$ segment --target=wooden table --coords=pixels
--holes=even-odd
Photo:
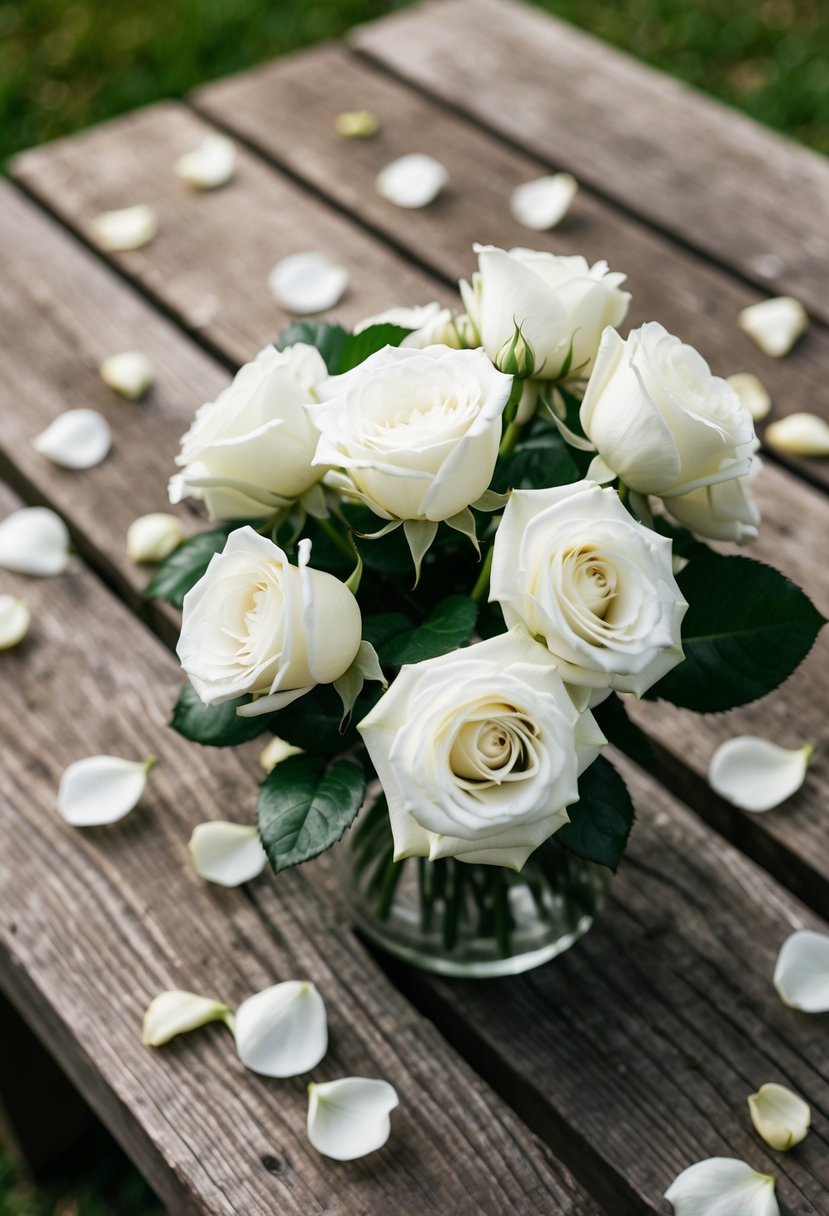
[[[781,1207],[789,1216],[829,1211],[829,1024],[785,1008],[770,984],[778,947],[796,926],[826,927],[829,905],[826,731],[827,637],[780,693],[747,709],[704,719],[643,703],[637,714],[659,747],[657,776],[623,763],[640,815],[608,909],[582,944],[553,964],[512,981],[450,983],[372,956],[350,931],[326,861],[228,892],[199,882],[187,862],[190,829],[205,817],[253,818],[256,754],[215,753],[183,742],[165,726],[181,677],[170,650],[176,615],[140,600],[147,574],[125,559],[125,529],[136,515],[162,508],[176,443],[195,410],[286,323],[266,289],[267,270],[290,251],[325,249],[345,263],[352,278],[337,316],[350,323],[393,304],[454,299],[454,279],[473,270],[472,241],[532,245],[604,259],[629,274],[633,325],[654,317],[700,349],[718,372],[755,371],[774,395],[776,416],[803,408],[829,415],[829,170],[823,160],[539,12],[502,0],[443,0],[356,30],[347,45],[325,45],[18,157],[0,191],[0,322],[3,338],[0,514],[23,501],[52,505],[69,523],[78,553],[67,576],[42,582],[0,573],[0,589],[26,594],[35,622],[27,643],[3,657],[0,892],[0,984],[11,1004],[37,1035],[175,1213],[395,1213],[569,1213],[631,1216],[668,1211],[660,1195],[683,1167],[708,1155],[736,1156],[778,1176]],[[304,1136],[305,1079],[272,1083],[243,1070],[221,1028],[212,1027],[155,1054],[140,1046],[141,1012],[157,990],[183,986],[237,1001],[271,982],[308,975],[326,994],[333,1040],[323,1074],[386,1076],[401,1092],[392,1140],[382,1152],[349,1166],[320,1159]],[[829,464],[769,456],[760,489],[765,523],[755,550],[802,582],[825,613],[829,607]],[[750,729],[791,745],[817,738],[820,748],[805,789],[783,809],[753,818],[715,798],[704,777],[716,741]],[[141,810],[115,829],[75,832],[55,815],[56,784],[66,763],[93,752],[161,757]],[[83,475],[59,470],[35,452],[30,441],[59,411],[82,405],[103,411],[116,437],[111,458]],[[64,1141],[50,1089],[34,1086],[25,1041],[2,1038],[0,1073],[11,1123],[43,1149]],[[790,1085],[812,1103],[815,1129],[794,1154],[771,1154],[750,1127],[745,1096],[770,1079]],[[734,324],[742,306],[783,291],[801,298],[813,317],[808,335],[785,361],[764,358]],[[508,216],[510,189],[550,168],[571,170],[583,185],[570,222],[552,234],[528,234]],[[400,213],[373,191],[378,168],[407,151],[429,151],[450,169],[450,187],[427,211]],[[239,143],[238,174],[213,194],[187,193],[171,169],[177,157],[219,127]],[[159,236],[141,251],[108,256],[91,246],[91,221],[101,210],[146,201],[160,216]],[[157,367],[157,384],[144,404],[126,405],[101,385],[96,368],[108,353],[141,348]],[[354,107],[376,110],[383,126],[375,140],[345,141],[334,132],[333,116]]]

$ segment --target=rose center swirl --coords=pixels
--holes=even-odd
[[[480,789],[482,785],[499,785],[505,780],[515,780],[531,766],[531,748],[537,732],[531,722],[509,710],[507,714],[465,721],[457,732],[449,754],[449,763],[453,774],[460,784]]]

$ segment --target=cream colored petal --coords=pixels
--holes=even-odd
[[[323,253],[309,251],[290,255],[278,263],[271,272],[268,279],[269,289],[278,303],[287,311],[300,315],[305,315],[328,310],[338,303],[345,291],[348,281],[348,274],[345,268]]]
[[[180,520],[174,515],[163,513],[152,513],[136,518],[128,527],[126,544],[128,557],[135,563],[156,563],[161,561],[176,549],[185,539],[185,533]]]
[[[335,119],[335,129],[343,138],[367,138],[373,136],[379,129],[379,121],[376,115],[367,109],[357,111],[345,111],[338,114]]]
[[[774,447],[792,454],[815,457],[829,456],[829,424],[822,418],[811,413],[797,412],[775,421],[766,428],[765,437],[766,442]]]
[[[772,403],[770,395],[763,384],[755,375],[748,373],[737,373],[727,377],[727,382],[737,394],[743,406],[755,421],[763,420],[770,412]]]
[[[773,357],[785,356],[809,325],[808,316],[802,304],[792,297],[784,296],[764,300],[745,309],[739,314],[738,325],[756,344],[766,354]]]
[[[62,817],[73,826],[82,827],[99,826],[113,823],[123,818],[136,806],[144,791],[148,773],[155,763],[155,758],[151,757],[145,762],[135,762],[108,755],[98,755],[79,760],[69,765],[63,772],[58,791],[57,808]]]
[[[154,378],[153,366],[148,357],[141,352],[128,351],[116,353],[108,357],[100,364],[99,373],[104,383],[125,398],[129,400],[138,400],[147,392],[152,385]]]
[[[709,767],[709,783],[715,791],[734,805],[751,812],[763,812],[773,809],[795,793],[803,783],[814,746],[810,743],[799,749],[788,749],[756,736],[740,736],[728,740],[719,746],[713,754]]]
[[[266,772],[270,772],[276,765],[292,755],[303,754],[303,749],[296,747],[278,736],[274,736],[261,752],[259,759],[260,765]]]
[[[282,1078],[295,1076],[313,1069],[324,1057],[328,1046],[327,1018],[324,1002],[316,987],[308,981],[286,981],[259,992],[241,1004],[236,1013],[235,1032],[238,1055],[247,1068],[262,1075]]]
[[[779,1208],[775,1195],[775,1177],[754,1171],[747,1163],[731,1158],[712,1158],[697,1163],[684,1170],[670,1186],[664,1197],[672,1204],[675,1216],[779,1216]]]
[[[0,597],[0,650],[11,649],[20,643],[28,632],[31,620],[31,615],[26,601],[22,598],[3,593]]]
[[[308,1085],[309,1101],[307,1123],[308,1136],[311,1143],[320,1153],[336,1160],[347,1161],[362,1157],[382,1147],[388,1140],[390,1133],[390,1112],[399,1105],[399,1098],[394,1088],[387,1081],[358,1077],[348,1077],[325,1083]]]
[[[32,441],[35,449],[58,465],[73,470],[83,470],[91,468],[100,463],[109,452],[112,440],[109,426],[103,415],[92,409],[75,409],[61,414],[42,432]]]
[[[158,226],[156,216],[151,207],[143,204],[102,213],[93,220],[91,225],[93,238],[101,248],[111,251],[124,251],[138,249],[149,243],[156,234]]]
[[[513,191],[510,201],[510,209],[514,219],[528,229],[539,231],[548,230],[559,224],[569,210],[579,187],[576,179],[567,173],[558,173],[524,183]]]
[[[388,164],[378,175],[375,182],[378,193],[388,201],[401,208],[414,209],[425,207],[437,197],[448,181],[448,172],[442,164],[430,156],[422,154],[408,154]]]
[[[193,188],[201,190],[211,190],[226,184],[233,176],[236,160],[236,150],[233,141],[225,135],[214,133],[207,135],[198,147],[180,157],[176,162],[175,169],[178,176]]]
[[[261,874],[267,863],[267,856],[261,843],[257,827],[223,821],[209,821],[197,825],[190,838],[189,849],[194,870],[201,878],[225,887],[236,887],[254,879]]]
[[[142,1040],[145,1046],[157,1047],[167,1043],[174,1037],[217,1020],[227,1020],[233,1015],[230,1007],[213,999],[182,990],[168,990],[155,997],[146,1010],[143,1021]]]
[[[22,509],[12,513],[0,522],[0,566],[19,573],[45,577],[62,573],[66,569],[69,558],[69,533],[61,518],[47,508],[36,507]]]
[[[809,930],[800,930],[791,935],[784,943],[779,953],[774,974],[774,985],[783,1002],[793,1008],[809,1013],[820,1013],[829,1011],[829,936]]]
[[[747,1099],[752,1121],[760,1136],[773,1148],[779,1151],[785,1151],[800,1143],[808,1133],[811,1120],[810,1107],[801,1097],[782,1085],[767,1082]]]

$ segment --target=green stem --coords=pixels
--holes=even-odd
[[[355,549],[352,543],[338,532],[333,526],[328,519],[316,519],[316,522],[319,528],[343,554],[353,561],[355,558]]]
[[[490,577],[494,550],[494,546],[490,546],[475,584],[470,594],[470,598],[474,601],[479,604],[485,599],[489,588]]]
[[[504,433],[499,449],[498,457],[504,457],[513,451],[517,445],[518,439],[523,428],[523,424],[513,420],[508,425]]]

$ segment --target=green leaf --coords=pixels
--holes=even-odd
[[[340,351],[337,367],[338,373],[346,372],[364,361],[371,355],[387,346],[398,347],[403,340],[412,330],[401,326],[385,323],[369,326],[359,333],[348,336]]]
[[[262,842],[274,871],[278,872],[316,856],[338,841],[356,817],[365,796],[366,778],[360,766],[348,760],[337,760],[325,774],[321,760],[305,755],[291,756],[275,767],[262,783],[258,806],[258,821]]]
[[[393,666],[415,663],[453,651],[469,640],[474,630],[478,611],[477,605],[469,596],[453,595],[436,606],[431,615],[423,624],[413,629],[407,629],[385,641],[379,648],[381,663]]]
[[[273,732],[295,746],[310,754],[330,754],[339,752],[349,745],[354,731],[341,733],[342,708],[339,698],[331,685],[319,685],[312,691],[269,717],[269,726]]]
[[[160,598],[177,608],[181,608],[184,596],[204,574],[214,554],[223,550],[229,534],[241,524],[232,524],[201,533],[184,542],[159,564],[151,580],[143,592],[145,598]]]
[[[339,369],[339,363],[342,352],[350,336],[342,326],[322,321],[294,321],[281,331],[274,345],[280,351],[299,342],[314,346],[321,354],[330,374],[335,374]]]
[[[243,697],[214,706],[205,706],[189,683],[183,687],[176,704],[170,724],[180,735],[194,742],[213,747],[234,746],[249,741],[269,729],[273,716],[265,714],[253,717],[241,717],[235,713],[237,707],[248,699]]]
[[[413,622],[405,614],[398,612],[386,612],[363,616],[362,637],[373,645],[378,654],[387,644],[405,634],[411,634],[414,630]]]
[[[616,870],[623,855],[634,819],[635,811],[626,785],[612,764],[603,757],[598,757],[579,779],[579,801],[567,809],[571,821],[555,833],[554,840],[578,856]]]
[[[748,703],[779,687],[805,657],[825,621],[802,590],[775,569],[749,558],[713,555],[691,560],[676,580],[690,606],[681,629],[685,660],[647,692],[648,699],[662,699],[698,712],[719,712]]]
[[[650,739],[628,716],[624,702],[614,693],[591,711],[600,728],[610,743],[643,767],[651,767],[655,760],[655,753]]]
[[[581,474],[572,457],[572,453],[558,433],[549,432],[519,445],[517,449],[499,460],[492,485],[496,491],[503,492],[512,489],[534,489],[569,484],[580,480]]]

